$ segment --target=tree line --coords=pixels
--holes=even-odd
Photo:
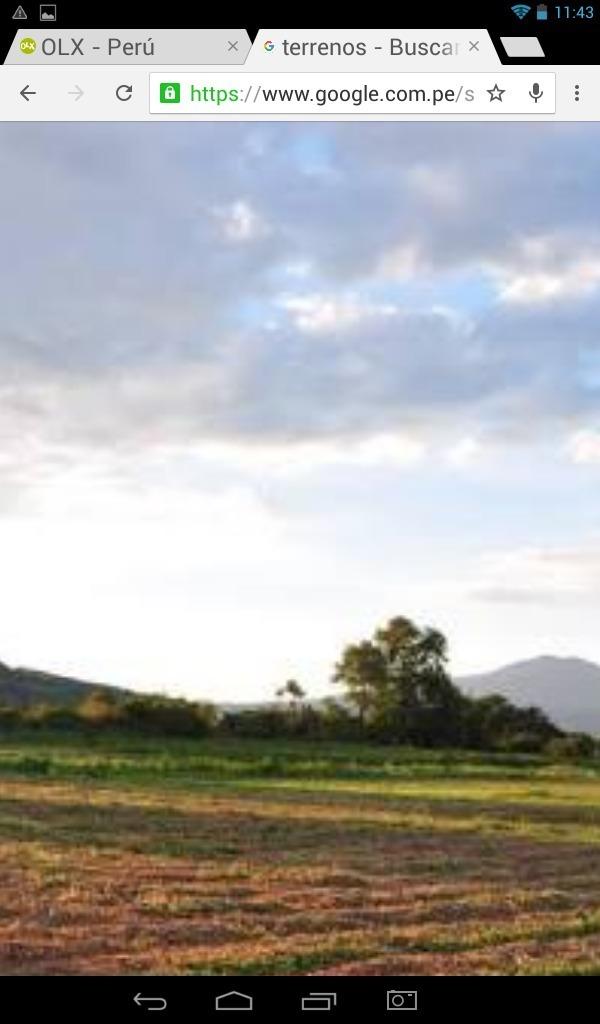
[[[223,710],[210,703],[148,695],[119,699],[114,692],[95,688],[75,707],[36,705],[28,708],[0,707],[0,729],[44,727],[65,730],[117,730],[159,736],[275,738],[373,742],[428,747],[450,747],[518,753],[546,752],[558,756],[590,757],[600,754],[600,747],[591,736],[563,732],[537,707],[518,707],[499,694],[476,698],[462,693],[447,674],[448,644],[440,630],[420,626],[400,615],[376,630],[371,638],[346,646],[334,670],[333,679],[341,697],[311,703],[297,680],[289,680],[276,691],[276,702],[248,709]]]

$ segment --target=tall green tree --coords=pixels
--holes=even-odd
[[[446,671],[447,643],[443,633],[429,627],[420,628],[408,618],[397,616],[375,631],[372,639],[346,647],[334,672],[334,680],[344,687],[346,700],[354,707],[362,724],[381,738],[406,742],[437,744],[455,741],[459,727],[461,697]]]
[[[346,700],[356,711],[362,728],[374,718],[377,708],[381,706],[386,686],[387,675],[386,660],[384,655],[374,642],[368,640],[347,646],[343,652],[340,660],[335,667],[333,679],[344,687]]]

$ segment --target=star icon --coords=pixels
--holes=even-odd
[[[496,84],[490,89],[485,90],[490,94],[490,102],[497,100],[502,103],[502,97],[506,89],[502,89]]]

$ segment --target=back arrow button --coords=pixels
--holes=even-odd
[[[35,90],[31,90],[28,84],[20,91],[20,95],[28,102],[29,102],[30,97],[37,94]]]
[[[140,1008],[144,1008],[150,1011],[161,1011],[167,1008],[167,1001],[162,997],[141,996],[141,993],[137,993],[134,997],[134,1001]]]

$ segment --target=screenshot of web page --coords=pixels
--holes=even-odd
[[[478,1020],[493,1005],[565,1015],[593,1002],[592,979],[600,974],[600,220],[600,6],[494,3],[396,12],[399,28],[272,28],[252,10],[234,28],[206,27],[200,5],[18,4],[0,1],[0,976],[22,1012],[122,1019],[217,1020],[224,1010],[245,1020],[372,1019]]]

